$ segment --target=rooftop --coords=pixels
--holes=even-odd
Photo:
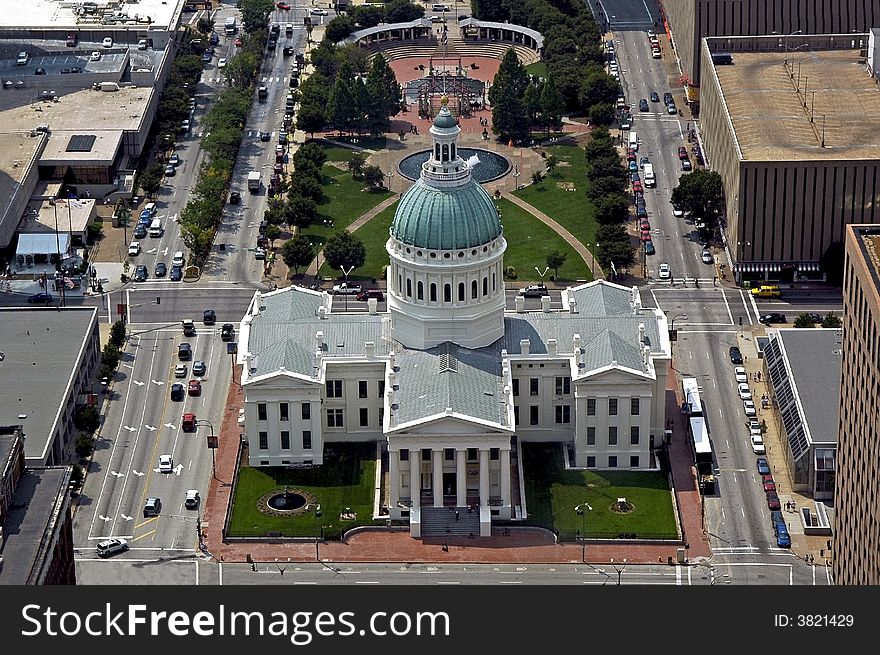
[[[852,229],[864,257],[871,273],[876,286],[875,293],[880,292],[880,225],[852,225],[847,228]]]
[[[183,3],[179,0],[140,0],[127,6],[118,0],[98,0],[94,2],[62,2],[58,0],[29,0],[25,2],[18,0],[0,0],[0,13],[3,17],[3,28],[59,29],[64,28],[97,29],[106,29],[108,25],[116,29],[127,29],[168,28],[179,14],[179,8]],[[85,8],[91,4],[95,10],[77,13],[78,8]]]
[[[715,65],[711,68],[717,76],[743,159],[749,161],[880,159],[880,132],[876,129],[880,119],[880,90],[867,71],[858,49],[832,50],[793,50],[787,53],[788,69],[784,68],[785,52],[733,52],[733,65]]]
[[[67,467],[51,467],[26,470],[16,484],[8,514],[3,525],[4,538],[0,552],[2,563],[0,567],[0,585],[20,585],[36,583],[45,559],[53,557],[53,553],[46,550],[58,520],[64,520],[62,514],[69,505],[68,490],[71,470]]]
[[[30,460],[45,460],[47,447],[67,395],[67,389],[79,372],[78,362],[85,343],[92,338],[92,323],[97,320],[97,309],[84,307],[60,309],[24,308],[0,308],[0,323],[3,327],[3,335],[0,347],[4,356],[0,364],[0,425],[22,425],[25,438],[25,457]]]
[[[96,207],[94,199],[59,199],[52,202],[45,200],[33,200],[29,202],[24,216],[19,223],[18,230],[23,233],[54,233],[57,227],[59,231],[67,231],[77,233],[83,232],[96,216]]]

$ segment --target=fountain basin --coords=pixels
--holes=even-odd
[[[458,156],[466,161],[475,154],[480,160],[471,173],[474,180],[480,184],[493,181],[507,174],[511,170],[511,165],[508,159],[502,155],[488,150],[482,149],[459,147],[457,151]],[[431,150],[424,150],[405,157],[398,163],[398,170],[401,175],[411,180],[416,180],[420,176],[422,164],[428,160],[431,154]]]

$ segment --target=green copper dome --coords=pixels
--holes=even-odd
[[[461,186],[436,188],[425,183],[424,179],[419,179],[409,188],[400,201],[391,228],[391,235],[402,242],[415,247],[436,250],[466,249],[484,245],[501,236],[502,230],[496,208],[490,197],[479,184],[472,180]]]
[[[457,126],[457,120],[449,111],[446,107],[443,107],[433,121],[433,125],[438,128],[453,128]]]

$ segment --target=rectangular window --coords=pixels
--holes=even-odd
[[[609,415],[614,416],[618,414],[618,398],[608,398],[608,411]]]
[[[630,456],[630,467],[633,468],[638,468],[639,466],[639,460],[640,462],[639,456],[635,455],[634,456]]]
[[[328,409],[327,412],[327,423],[328,427],[344,427],[343,416],[343,409]]]
[[[640,433],[639,426],[631,426],[630,441],[631,445],[638,445],[640,441]]]
[[[567,376],[561,377],[555,377],[556,395],[570,395],[570,388],[571,378]]]
[[[520,420],[519,417],[519,406],[514,406],[515,425],[519,425]]]
[[[512,380],[512,388],[513,396],[515,397],[519,396],[519,379],[516,379],[516,378]]]
[[[445,461],[454,461],[455,459],[455,449],[453,448],[448,448],[444,449],[444,457]]]
[[[327,380],[325,385],[326,389],[326,394],[327,398],[342,398],[342,380]]]
[[[594,446],[596,443],[596,430],[595,426],[587,426],[587,446]]]
[[[608,444],[611,446],[617,445],[618,441],[618,431],[617,426],[609,426],[608,437]]]
[[[426,462],[431,461],[432,455],[432,450],[429,448],[425,448],[421,450],[421,458],[423,462]]]
[[[304,430],[302,433],[302,446],[303,450],[311,450],[312,446],[312,434],[310,430]]]
[[[587,416],[596,416],[596,398],[587,398]]]
[[[587,459],[587,465],[586,463],[587,468],[595,468],[596,466],[596,457],[594,456],[588,456]]]
[[[611,468],[616,468],[617,466],[617,456],[612,455],[608,457],[608,467]]]
[[[267,420],[267,403],[257,403],[258,416],[258,420],[263,421]]]
[[[309,402],[304,402],[301,406],[301,414],[302,420],[310,420],[311,417],[310,404]]]
[[[538,425],[539,421],[539,406],[535,405],[530,405],[530,425]]]
[[[383,379],[378,381],[378,396],[380,399],[383,398],[385,391],[385,380]]]
[[[499,460],[500,454],[500,449],[498,448],[490,448],[490,460],[496,461]]]
[[[571,407],[568,405],[555,405],[556,424],[570,424],[570,413]]]
[[[368,408],[359,408],[359,422],[361,427],[367,427],[369,424],[369,412]]]
[[[281,450],[290,450],[290,431],[281,431],[280,436]]]
[[[279,403],[279,416],[281,421],[289,421],[289,403]]]
[[[539,395],[539,378],[530,378],[530,396],[535,396]]]
[[[400,455],[400,461],[409,461],[409,450],[407,449],[402,449],[399,451]]]
[[[478,460],[478,448],[467,448],[467,461],[474,462]]]
[[[640,399],[637,397],[631,399],[631,415],[639,415],[640,411]]]
[[[260,431],[258,434],[259,438],[259,450],[268,450],[268,432],[264,431]]]
[[[358,394],[359,398],[368,398],[368,382],[365,380],[360,380],[358,383]]]

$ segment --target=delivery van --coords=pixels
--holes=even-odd
[[[635,151],[638,151],[638,146],[639,142],[638,140],[637,133],[632,130],[629,134],[629,148]]]
[[[149,228],[149,236],[153,238],[158,238],[162,236],[163,232],[163,228],[162,224],[161,219],[157,218],[153,218],[151,222]]]

